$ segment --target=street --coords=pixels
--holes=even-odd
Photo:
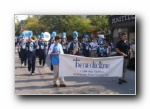
[[[36,62],[35,75],[33,76],[27,74],[28,70],[27,67],[21,67],[21,63],[18,55],[16,52],[15,57],[15,94],[18,95],[63,95],[61,94],[70,95],[76,95],[80,94],[89,95],[127,95],[136,95],[135,75],[135,71],[129,70],[127,71],[126,76],[127,83],[124,83],[121,85],[118,84],[118,78],[116,77],[65,77],[65,79],[67,87],[57,87],[57,88],[53,86],[53,73],[50,69],[49,65],[50,61],[49,60],[49,56],[47,56],[46,62],[46,66],[44,67],[38,66],[38,63],[39,61],[37,57]],[[65,65],[66,67],[67,69],[67,65]]]

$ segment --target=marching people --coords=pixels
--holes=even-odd
[[[68,47],[67,45],[68,54],[72,54],[72,52],[70,48],[70,46],[72,42],[73,41],[68,41]]]
[[[47,55],[49,51],[51,45],[55,43],[55,38],[57,34],[54,30],[52,33],[52,37],[49,42],[48,45],[48,50]],[[50,55],[50,67],[51,71],[53,71],[52,58]]]
[[[111,50],[112,52],[111,47],[111,43],[107,43],[107,57],[110,57],[111,55]]]
[[[129,64],[130,68],[135,69],[135,39],[132,39],[132,41],[130,47],[131,51],[130,55],[130,59]]]
[[[87,38],[83,38],[82,46],[83,48],[83,56],[88,57],[89,57],[89,45],[88,40],[85,39]]]
[[[97,57],[97,50],[98,44],[96,39],[94,38],[90,44],[89,46],[90,48],[90,57]]]
[[[41,41],[41,37],[42,36],[38,35],[38,38],[35,43],[36,43],[37,47],[36,48],[36,57],[40,58],[39,57],[39,46],[38,46]]]
[[[19,39],[20,39],[17,45],[18,49],[18,53],[20,60],[21,58],[21,49],[20,45],[22,41],[22,39],[24,36],[24,34],[22,34]]]
[[[32,75],[36,74],[35,73],[34,70],[35,72],[35,66],[36,56],[36,52],[35,51],[37,46],[35,42],[34,43],[34,38],[32,37],[30,37],[26,45],[27,47],[27,51],[28,65],[28,70],[29,72],[28,73]]]
[[[18,52],[18,48],[20,40],[18,37],[17,40],[15,42],[15,53],[17,53]]]
[[[104,57],[104,47],[102,43],[99,43],[99,47],[97,47],[97,53],[98,57]]]
[[[81,47],[80,43],[78,41],[78,37],[77,39],[78,35],[78,32],[74,31],[73,34],[73,41],[70,45],[70,48],[71,54],[76,55],[80,55],[80,52],[79,51]]]
[[[80,55],[80,51],[79,53],[80,47],[80,43],[78,42],[78,38],[74,38],[73,42],[70,44],[70,46],[71,54],[76,55]]]
[[[56,36],[55,39],[55,43],[51,45],[48,53],[51,57],[52,61],[51,59],[54,71],[54,78],[53,83],[54,87],[58,87],[57,81],[59,78],[60,84],[61,87],[66,87],[65,80],[64,82],[64,77],[59,77],[59,54],[64,54],[62,47],[61,43],[60,45],[61,39],[61,37],[60,36]]]
[[[41,35],[41,42],[38,43],[39,49],[39,65],[45,67],[46,55],[47,55],[46,50],[47,44],[45,40],[44,41],[44,37],[45,36]],[[43,64],[42,62],[43,60]]]
[[[64,31],[62,34],[62,39],[61,43],[64,53],[64,54],[68,54],[68,43],[66,39],[66,33]]]
[[[19,48],[20,46],[20,52],[21,62],[21,66],[26,66],[27,55],[26,48],[26,41],[25,37],[23,37],[21,42],[20,43]]]
[[[48,51],[49,51],[51,45],[55,42],[55,38],[51,38],[48,44]],[[50,59],[51,63],[50,61],[50,68],[52,72],[53,70],[52,60],[51,62],[52,59],[50,55]],[[48,52],[46,53],[48,54]]]
[[[119,84],[126,83],[128,82],[125,80],[125,74],[127,70],[128,59],[130,52],[130,45],[128,41],[127,40],[127,34],[126,33],[122,33],[121,40],[117,42],[116,47],[116,51],[119,56],[123,56],[124,57],[123,68],[123,72],[122,76],[119,80]]]
[[[47,54],[49,50],[51,45],[55,42],[55,38],[51,38],[48,43],[48,49]]]
[[[111,52],[115,51],[115,47],[112,40],[111,39],[110,45],[111,43]]]

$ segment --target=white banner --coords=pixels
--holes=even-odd
[[[85,57],[73,55],[64,54],[60,54],[60,58],[59,71],[59,76],[76,76],[93,77],[120,77],[122,76],[123,66],[123,56],[107,57],[102,58],[97,58]]]

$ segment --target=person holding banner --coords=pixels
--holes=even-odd
[[[116,47],[116,51],[119,56],[123,56],[124,57],[123,70],[122,78],[119,79],[119,84],[126,83],[128,82],[125,80],[125,73],[127,70],[128,60],[130,52],[129,53],[130,49],[130,45],[128,41],[127,40],[127,34],[126,33],[122,33],[121,40],[117,42]]]
[[[35,65],[36,57],[36,52],[35,51],[37,46],[35,42],[34,43],[34,38],[32,37],[33,38],[30,37],[28,41],[26,47],[27,45],[27,50],[28,64],[28,68],[29,74],[34,75],[35,71],[34,73],[35,69]]]
[[[59,77],[59,54],[64,54],[62,47],[60,43],[61,41],[61,37],[60,36],[56,36],[55,39],[55,43],[51,45],[51,46],[48,53],[51,57],[52,58],[51,62],[52,60],[52,63],[54,71],[54,81],[53,82],[55,87],[57,87],[58,86],[57,81],[59,78],[61,88],[62,87],[66,87],[66,85],[64,81],[64,77]]]

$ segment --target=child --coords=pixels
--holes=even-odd
[[[60,43],[61,41],[61,37],[60,36],[56,36],[55,39],[55,43],[51,45],[51,46],[48,53],[51,57],[52,58],[52,62],[54,73],[54,81],[53,82],[55,87],[59,86],[58,85],[57,82],[58,78],[59,78],[60,82],[60,86],[62,87],[66,87],[66,84],[64,82],[64,77],[59,77],[58,77],[59,73],[58,75],[59,71],[59,54],[64,54],[62,47]]]

